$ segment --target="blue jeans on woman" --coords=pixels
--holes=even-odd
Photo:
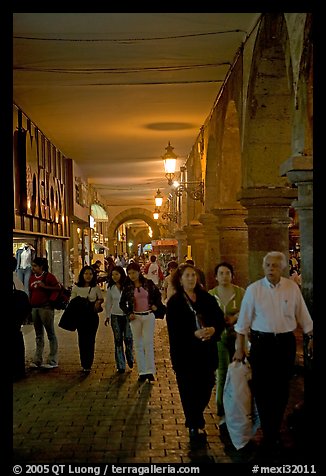
[[[134,360],[133,357],[133,340],[132,333],[129,321],[125,315],[111,315],[111,325],[114,337],[115,349],[115,359],[118,370],[125,370],[126,366],[126,361],[127,359],[128,366],[132,369]]]

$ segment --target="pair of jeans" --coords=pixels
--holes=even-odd
[[[125,370],[126,366],[126,359],[129,367],[133,367],[133,340],[132,333],[129,321],[126,315],[117,315],[111,314],[111,325],[114,337],[115,349],[115,359],[118,370]]]
[[[53,365],[58,365],[58,345],[57,338],[55,333],[54,324],[54,309],[50,307],[46,306],[47,307],[32,308],[32,319],[36,336],[36,348],[34,358],[34,362],[36,365],[40,365],[43,363],[44,341],[44,328],[47,334],[50,349],[48,358],[46,363]]]
[[[18,268],[17,271],[18,278],[21,280],[24,285],[25,290],[28,295],[29,295],[29,279],[31,275],[32,271],[32,269],[29,265],[29,267],[22,269],[24,268]]]
[[[136,318],[130,322],[132,332],[135,351],[135,354],[137,365],[139,375],[155,374],[156,370],[154,356],[154,342],[155,320],[155,314],[151,312],[147,315],[136,315]]]

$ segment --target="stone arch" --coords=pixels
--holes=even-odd
[[[281,174],[281,166],[291,155],[292,139],[293,135],[294,91],[293,69],[287,24],[283,13],[269,13],[263,15],[255,42],[248,84],[243,140],[241,204],[249,211],[245,221],[248,226],[248,265],[250,282],[263,276],[262,259],[266,252],[275,249],[283,252],[288,256],[289,244],[289,209],[293,201],[297,196],[297,190],[291,187],[288,177]]]
[[[220,177],[218,191],[218,202],[222,207],[239,206],[237,199],[237,194],[240,190],[242,173],[241,166],[241,148],[240,141],[239,118],[234,100],[230,100],[227,108],[223,131],[221,157],[220,169],[219,173]]]
[[[217,205],[217,191],[218,177],[217,154],[217,145],[215,136],[210,132],[208,139],[206,161],[206,166],[205,189],[205,210],[209,211]]]
[[[108,229],[108,236],[109,242],[114,241],[116,232],[118,227],[123,223],[129,220],[136,219],[140,219],[144,221],[152,228],[153,234],[153,239],[159,239],[160,234],[159,233],[159,228],[155,220],[154,220],[152,212],[146,209],[140,208],[131,208],[123,211],[116,216],[111,222]]]
[[[283,13],[265,15],[261,23],[254,49],[249,82],[244,138],[243,163],[243,184],[244,188],[259,187],[282,187],[287,185],[287,179],[280,176],[280,166],[291,154],[291,133],[293,109],[292,104],[293,91],[292,70],[288,34]]]
[[[312,15],[308,14],[306,19],[304,31],[303,45],[299,71],[298,85],[295,94],[295,102],[293,128],[292,155],[313,156],[313,45],[311,37],[312,33]]]

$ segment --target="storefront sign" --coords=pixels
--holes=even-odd
[[[15,170],[14,177],[15,199],[15,208],[22,214],[38,217],[53,222],[64,221],[65,215],[65,185],[55,175],[39,165],[39,161],[37,151],[36,137],[32,137],[29,131],[21,130],[14,132],[14,158]]]

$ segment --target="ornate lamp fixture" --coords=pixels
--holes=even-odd
[[[163,220],[167,220],[172,221],[176,223],[178,222],[178,214],[175,212],[163,212],[162,217]]]
[[[187,181],[187,171],[186,166],[180,166],[180,182],[174,181],[175,175],[176,163],[177,155],[173,151],[174,147],[171,146],[170,141],[166,148],[166,152],[163,157],[164,162],[165,174],[169,185],[175,188],[176,195],[180,197],[185,191],[191,199],[195,200],[199,200],[204,204],[204,181]]]
[[[153,216],[154,220],[158,220],[160,211],[158,208],[155,208],[154,213],[153,211]]]
[[[173,184],[173,180],[175,176],[176,164],[177,155],[173,152],[174,147],[171,146],[170,142],[169,140],[168,146],[164,149],[166,149],[166,153],[163,156],[164,163],[165,175],[168,181],[168,184],[171,185]]]
[[[159,189],[158,188],[155,198],[155,203],[156,207],[161,207],[163,203],[163,198],[161,193]]]

